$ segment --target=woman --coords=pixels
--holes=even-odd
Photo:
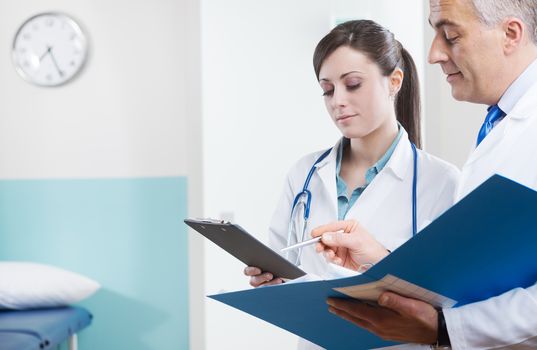
[[[291,244],[311,238],[310,233],[314,228],[339,220],[352,219],[361,224],[364,251],[362,266],[347,266],[332,255],[330,260],[346,267],[365,268],[381,259],[410,238],[448,208],[453,201],[459,173],[455,167],[421,150],[419,88],[415,65],[410,55],[387,29],[370,20],[355,20],[338,25],[318,43],[313,58],[314,68],[329,115],[342,134],[342,138],[330,149],[307,155],[297,162],[289,172],[282,196],[273,218],[270,229],[270,243],[273,249],[279,250]],[[334,272],[323,256],[317,253],[314,244],[294,251],[287,258],[301,266],[304,271],[326,278],[334,277]],[[282,283],[282,280],[254,267],[247,267],[244,273],[250,277],[250,285],[255,286]],[[308,221],[304,223],[307,195],[298,196],[304,189],[304,184],[311,170],[311,178],[307,189],[311,194]],[[326,247],[318,243],[317,248],[321,251]],[[327,250],[327,254],[334,254],[333,250]]]

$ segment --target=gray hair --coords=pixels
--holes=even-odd
[[[520,19],[525,25],[530,37],[534,44],[537,44],[537,2],[534,0],[470,0],[476,10],[476,13],[481,22],[488,26],[493,26],[498,24],[507,17],[515,17]]]

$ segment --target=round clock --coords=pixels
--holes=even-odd
[[[59,86],[71,80],[82,68],[86,60],[88,52],[88,46],[86,38],[79,25],[71,18],[64,14],[58,13],[43,13],[34,16],[25,21],[18,30],[13,41],[13,60],[17,71],[25,80],[40,86]]]

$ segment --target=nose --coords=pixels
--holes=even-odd
[[[336,108],[345,107],[347,104],[347,93],[345,89],[344,88],[340,88],[334,87],[334,90],[333,95],[331,101],[332,107],[336,109]]]
[[[448,61],[449,58],[447,52],[446,48],[446,44],[443,40],[438,33],[437,33],[433,39],[428,55],[428,60],[429,64],[443,63]]]

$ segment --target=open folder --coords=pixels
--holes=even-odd
[[[416,235],[362,275],[341,279],[285,284],[214,295],[210,297],[264,320],[328,349],[369,349],[395,345],[328,312],[326,297],[349,297],[339,291],[370,285],[390,278],[407,284],[409,295],[421,298],[411,293],[413,285],[417,290],[426,290],[423,299],[431,300],[426,293],[441,296],[439,304],[448,307],[452,305],[456,307],[493,297],[517,287],[527,288],[537,282],[537,267],[535,256],[537,249],[537,192],[501,176],[494,175]]]

